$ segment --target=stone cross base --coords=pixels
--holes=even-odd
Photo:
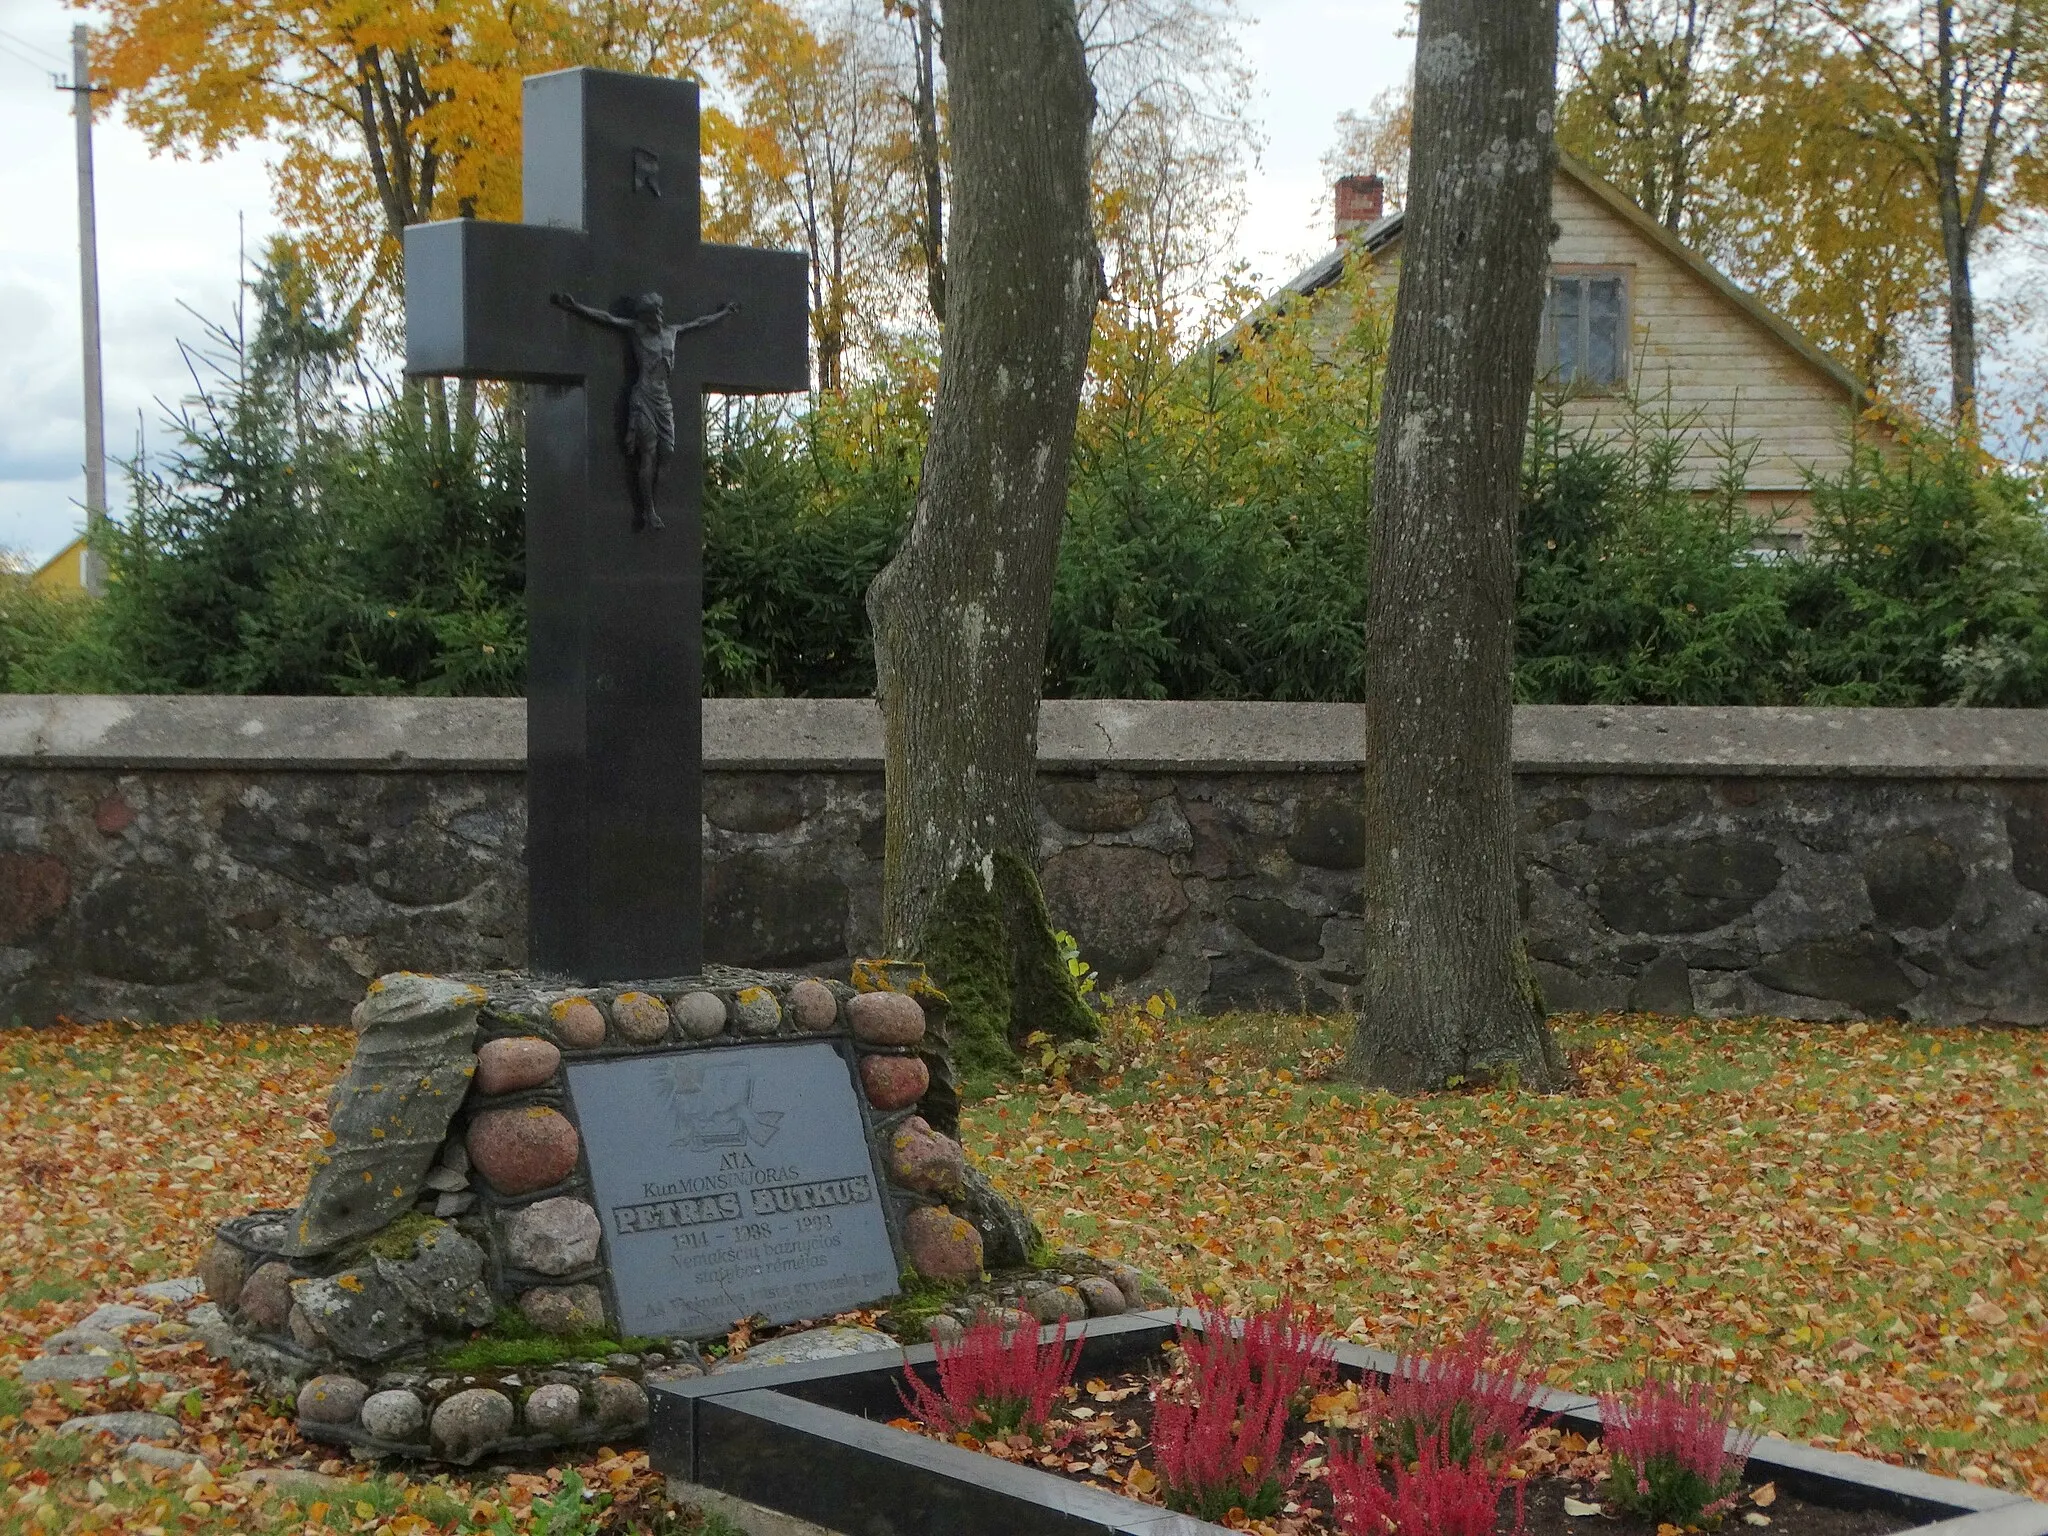
[[[787,1040],[835,1041],[856,1063],[862,1129],[883,1179],[883,1207],[898,1270],[952,1284],[1028,1262],[1036,1231],[922,1114],[936,1042],[917,997],[883,989],[896,968],[868,963],[854,972],[871,991],[813,977],[716,970],[692,977],[581,988],[518,972],[441,979],[401,972],[376,980],[353,1017],[360,1034],[352,1062],[328,1101],[327,1134],[298,1209],[255,1212],[221,1224],[202,1274],[230,1334],[228,1354],[276,1389],[297,1389],[301,1430],[310,1437],[380,1452],[471,1463],[485,1456],[628,1438],[647,1418],[647,1380],[702,1369],[693,1338],[536,1368],[452,1370],[440,1360],[476,1339],[621,1339],[589,1164],[565,1091],[568,1065]]]

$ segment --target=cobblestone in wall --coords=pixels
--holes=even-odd
[[[2048,782],[1985,777],[1693,777],[1524,773],[1519,780],[1523,900],[1531,952],[1554,1006],[1840,1017],[1894,1013],[1945,1023],[2048,1021]],[[369,977],[391,970],[475,971],[524,963],[523,778],[508,771],[99,770],[19,767],[0,774],[0,1018],[39,1024],[57,1016],[340,1021]],[[1040,852],[1050,910],[1117,991],[1170,990],[1207,1012],[1265,1002],[1340,1007],[1357,980],[1363,934],[1358,877],[1368,838],[1351,773],[1268,770],[1236,773],[1050,773],[1041,778]],[[724,964],[835,971],[878,946],[883,786],[873,771],[713,772],[706,782],[707,956]]]
[[[0,1020],[43,1024],[54,1017],[311,1021],[345,1021],[369,978],[398,969],[442,971],[513,968],[523,962],[525,808],[521,775],[489,772],[156,771],[128,774],[82,769],[17,769],[0,774]]]

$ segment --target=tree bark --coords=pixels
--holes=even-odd
[[[927,297],[934,318],[943,324],[946,308],[945,247],[944,225],[945,203],[938,112],[938,94],[934,50],[937,31],[933,0],[917,0],[912,20],[916,77],[913,111],[916,125],[916,154],[922,203],[917,235],[926,273]]]
[[[1977,415],[1978,365],[1974,292],[1970,266],[1972,229],[1967,226],[1963,217],[1959,175],[1953,163],[1946,163],[1938,170],[1938,201],[1948,288],[1947,305],[1951,378],[1951,408],[1957,430],[1974,437]]]
[[[868,593],[886,745],[885,940],[895,955],[923,960],[953,1002],[954,1044],[966,1068],[998,1066],[1031,1031],[1068,1039],[1094,1027],[1056,953],[1034,872],[1036,729],[1055,561],[1065,508],[1070,452],[1101,275],[1093,234],[1087,142],[1094,104],[1072,0],[949,0],[942,37],[952,107],[954,200],[939,387],[917,503],[906,541]]]
[[[1513,541],[1549,245],[1557,0],[1422,0],[1419,15],[1410,200],[1374,475],[1365,701],[1366,965],[1349,1075],[1403,1093],[1504,1078],[1547,1088],[1562,1075],[1519,934],[1510,749]]]
[[[1981,152],[1975,206],[1965,212],[1961,168],[1968,103],[1958,100],[1958,63],[1954,4],[1943,0],[1936,7],[1936,64],[1939,129],[1932,158],[1948,283],[1947,310],[1951,367],[1951,408],[1957,430],[1974,438],[1977,424],[1978,365],[1974,292],[1970,268],[1971,249],[1996,164],[2000,122],[2017,52],[2016,38],[1988,103],[1988,126]],[[2019,7],[2014,5],[2014,19],[2017,24]]]

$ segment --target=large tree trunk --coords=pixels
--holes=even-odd
[[[952,1000],[954,1048],[969,1070],[1000,1066],[1033,1030],[1064,1039],[1093,1028],[1056,953],[1034,872],[1036,728],[1055,561],[1067,494],[1069,457],[1100,279],[1092,226],[1087,140],[1094,104],[1072,0],[949,0],[943,34],[953,122],[954,207],[939,388],[915,514],[903,545],[868,593],[886,746],[885,939],[894,954],[922,959]]]
[[[1510,753],[1513,538],[1551,232],[1552,115],[1558,0],[1422,0],[1419,15],[1410,200],[1373,485],[1365,722],[1367,960],[1349,1074],[1401,1092],[1510,1077],[1548,1087],[1561,1075],[1518,931]]]

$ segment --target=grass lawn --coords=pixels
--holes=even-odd
[[[1062,1242],[1130,1257],[1180,1288],[1228,1298],[1289,1288],[1321,1301],[1356,1337],[1388,1343],[1486,1311],[1538,1338],[1558,1383],[1596,1387],[1645,1357],[1715,1364],[1741,1377],[1750,1416],[1784,1433],[2048,1495],[2048,1222],[2048,1034],[1613,1019],[1562,1021],[1583,1085],[1570,1097],[1495,1092],[1404,1103],[1327,1081],[1340,1039],[1333,1021],[1268,1017],[1158,1024],[1120,1020],[1114,1074],[1091,1092],[1012,1088],[970,1108],[966,1139]],[[557,1532],[558,1480],[372,1481],[341,1491],[239,1489],[229,1473],[306,1453],[283,1422],[186,1342],[168,1337],[142,1363],[180,1379],[170,1399],[219,1477],[195,1482],[142,1469],[38,1429],[71,1413],[135,1405],[98,1389],[20,1388],[10,1370],[50,1332],[142,1280],[192,1273],[212,1222],[253,1207],[296,1202],[325,1093],[347,1061],[348,1031],[100,1028],[0,1035],[0,1485],[0,1536],[98,1528],[151,1536],[211,1530]],[[591,1457],[579,1475],[619,1495],[618,1523],[649,1524],[659,1507],[641,1457]]]

